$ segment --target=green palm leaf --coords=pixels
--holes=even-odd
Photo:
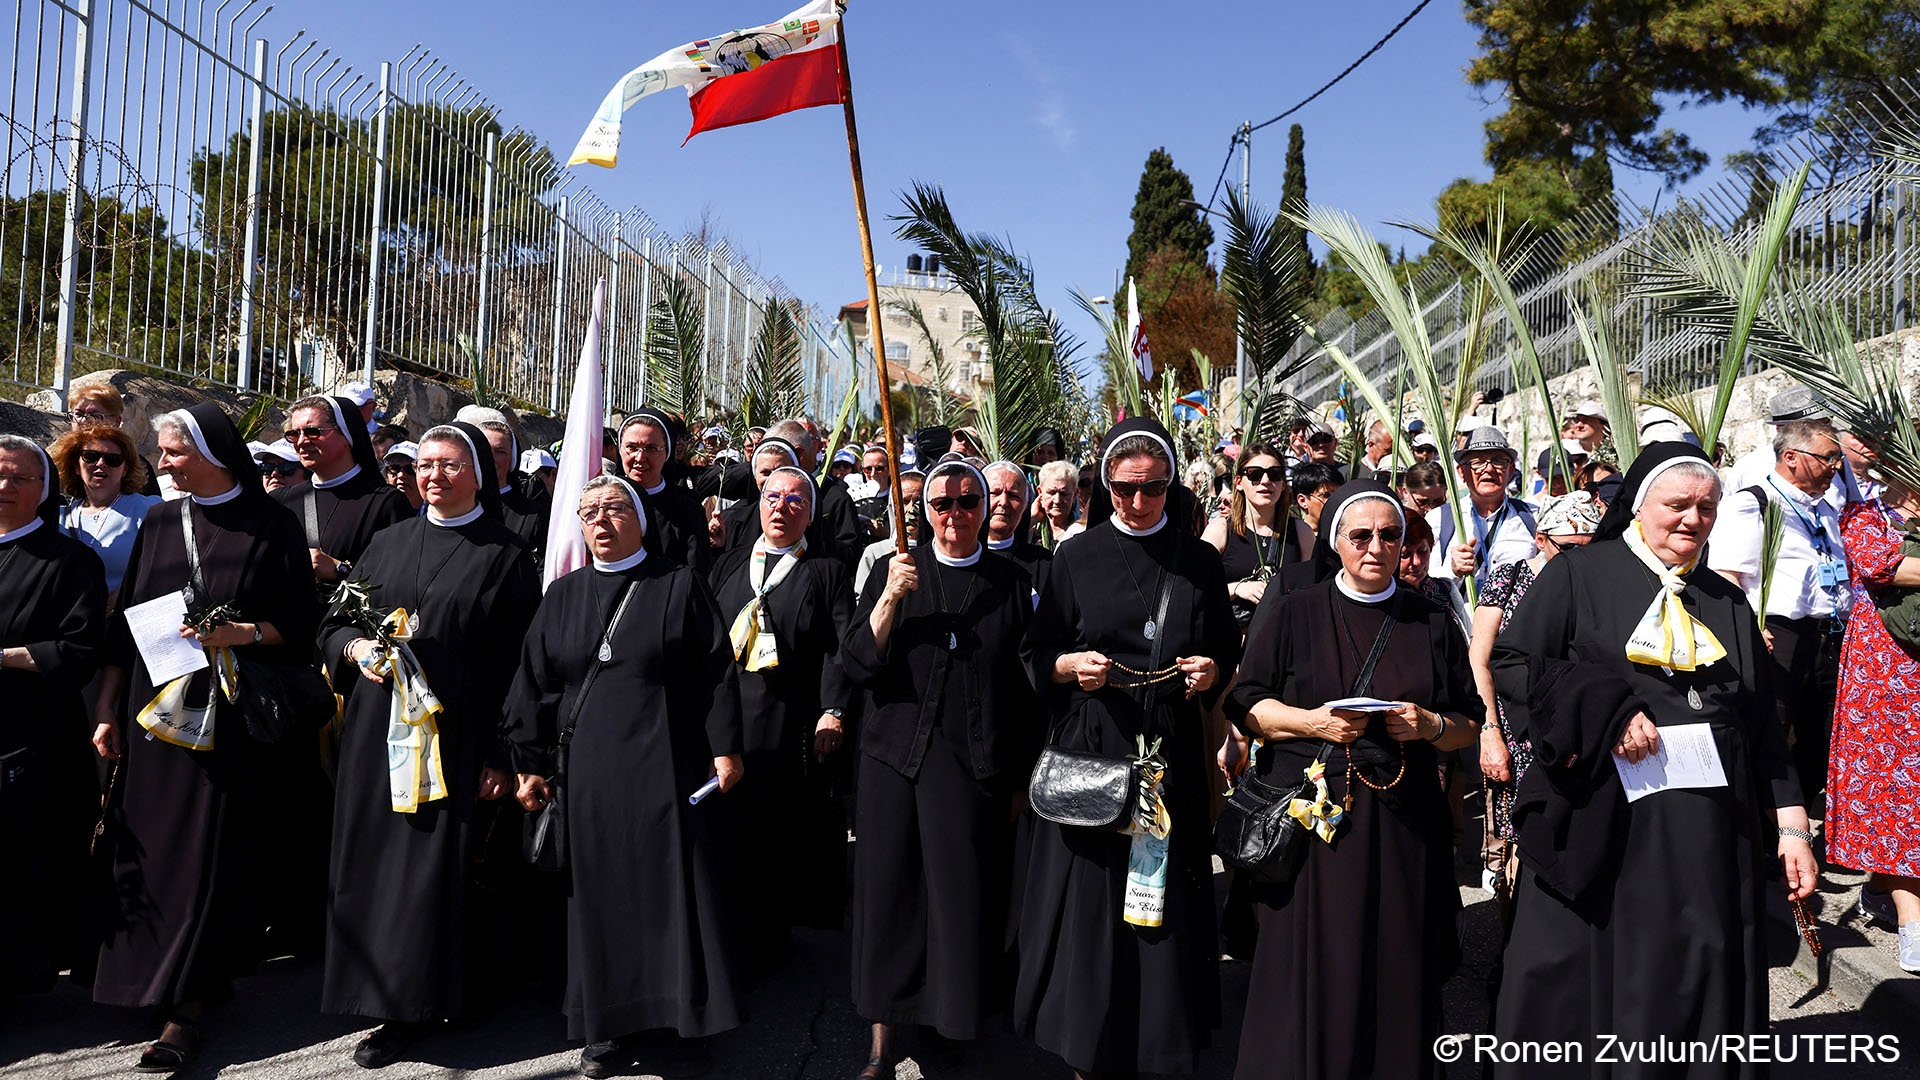
[[[704,395],[699,381],[704,351],[704,307],[699,292],[685,279],[675,276],[664,278],[656,289],[645,348],[648,383],[648,403],[656,407],[675,411],[690,420],[700,414]]]
[[[1139,370],[1132,355],[1131,343],[1127,339],[1125,318],[1119,313],[1117,299],[1110,307],[1097,304],[1081,290],[1073,289],[1069,293],[1077,305],[1101,326],[1103,341],[1103,354],[1106,361],[1107,384],[1113,388],[1116,405],[1130,416],[1142,415],[1144,411]]]
[[[762,319],[751,349],[745,386],[741,395],[740,416],[741,427],[768,426],[781,419],[798,415],[805,409],[805,373],[802,363],[800,329],[791,307],[787,303],[771,298],[763,306]]]
[[[1308,329],[1304,306],[1311,300],[1308,275],[1302,272],[1305,250],[1290,241],[1279,217],[1241,200],[1237,192],[1229,191],[1226,215],[1228,230],[1221,257],[1220,287],[1235,304],[1236,329],[1244,348],[1253,387],[1239,387],[1244,444],[1277,438],[1302,405],[1282,388],[1286,380],[1307,366],[1310,359],[1306,354],[1290,364],[1285,360],[1295,341]]]
[[[1611,432],[1619,460],[1615,463],[1623,471],[1630,468],[1639,453],[1638,427],[1635,421],[1627,367],[1619,356],[1612,330],[1611,305],[1599,285],[1590,279],[1585,286],[1585,304],[1569,292],[1566,299],[1577,329],[1579,340],[1595,376],[1598,389],[1609,416],[1616,419]]]

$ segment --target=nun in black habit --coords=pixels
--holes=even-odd
[[[543,485],[516,483],[525,478],[514,472],[520,453],[517,433],[501,413],[500,418],[479,420],[475,425],[484,436],[493,460],[495,502],[499,518],[506,528],[520,538],[534,567],[542,567],[551,511],[551,501]]]
[[[1441,755],[1476,743],[1483,706],[1472,681],[1465,642],[1446,611],[1396,581],[1406,517],[1395,493],[1381,482],[1350,481],[1331,497],[1319,528],[1319,551],[1333,553],[1341,567],[1331,578],[1284,595],[1270,590],[1252,618],[1243,659],[1225,712],[1249,737],[1266,740],[1250,768],[1270,789],[1291,789],[1318,757],[1323,763],[1329,840],[1309,834],[1299,875],[1286,886],[1250,886],[1259,931],[1235,1076],[1239,1080],[1439,1077],[1444,1071],[1430,1049],[1442,1030],[1442,987],[1459,960],[1455,922],[1460,906],[1452,869],[1452,818],[1438,774]],[[1329,711],[1326,702],[1359,695],[1399,703],[1392,711]],[[1378,665],[1363,682],[1365,660],[1379,647]]]
[[[1508,725],[1534,745],[1535,764],[1522,779],[1513,813],[1522,868],[1492,1028],[1506,1039],[1579,1040],[1591,1049],[1602,1032],[1626,1041],[1692,1042],[1768,1031],[1768,961],[1762,935],[1771,856],[1784,859],[1790,900],[1810,895],[1818,879],[1800,789],[1771,701],[1770,663],[1753,611],[1741,590],[1707,568],[1701,556],[1717,513],[1721,482],[1704,455],[1690,444],[1661,441],[1640,454],[1591,543],[1549,561],[1495,644],[1491,664]],[[1628,803],[1613,758],[1644,759],[1673,725],[1706,725],[1726,778],[1724,786],[1659,790]],[[1758,1077],[1766,1064],[1725,1061],[1689,1065],[1589,1066],[1587,1076]],[[1521,1076],[1525,1069],[1495,1065],[1493,1076]]]
[[[179,1067],[196,1054],[202,1010],[229,994],[231,979],[252,969],[259,920],[254,901],[264,852],[275,842],[262,807],[265,794],[283,781],[250,733],[239,708],[213,687],[208,670],[156,687],[133,640],[124,613],[136,604],[191,589],[190,613],[230,604],[230,616],[202,636],[184,627],[181,635],[221,655],[288,664],[309,663],[319,615],[308,548],[296,516],[266,494],[240,434],[218,405],[205,402],[155,419],[161,467],[189,497],[150,508],[123,581],[109,633],[93,742],[103,758],[122,760],[106,832],[113,878],[110,917],[94,983],[94,1000],[107,1004],[158,1008],[168,1019],[160,1039],[141,1055],[141,1066],[157,1072]]]
[[[812,479],[796,467],[784,467],[771,474],[758,500],[763,533],[753,544],[725,552],[715,566],[711,580],[720,611],[729,621],[729,638],[737,664],[745,742],[746,778],[720,806],[740,871],[749,956],[760,971],[779,959],[794,925],[839,931],[844,926],[847,770],[841,749],[854,693],[838,657],[852,617],[852,594],[844,565],[816,553],[805,536],[815,495]]]
[[[673,460],[675,446],[673,432],[678,428],[665,413],[649,408],[641,408],[626,418],[619,434],[623,473],[641,499],[641,507],[647,518],[644,546],[650,555],[671,559],[706,577],[715,557],[709,539],[706,514],[697,496],[686,486],[667,479],[666,465]]]
[[[1040,713],[1018,647],[1032,619],[1031,582],[1018,563],[986,554],[981,538],[987,480],[971,462],[952,454],[931,469],[923,493],[927,542],[878,564],[845,641],[842,661],[866,694],[860,743],[852,924],[852,994],[856,1010],[875,1023],[870,1059],[861,1077],[892,1078],[898,1058],[892,1035],[897,1024],[922,1025],[949,1039],[973,1039],[1006,1004],[1006,923],[1013,876],[1013,810],[1040,743]]]
[[[677,1037],[675,1055],[696,1061],[704,1056],[704,1037],[739,1026],[745,1019],[745,992],[736,970],[740,938],[731,914],[726,853],[716,844],[715,805],[740,778],[743,745],[738,682],[724,620],[705,582],[682,564],[646,552],[637,494],[623,478],[597,476],[583,489],[579,511],[593,563],[552,582],[535,616],[508,701],[506,736],[521,806],[534,813],[550,798],[559,735],[570,726],[569,774],[561,779],[567,810],[567,980],[564,1005],[569,1037],[589,1041],[581,1061],[584,1076],[607,1076],[637,1051],[642,1033],[665,1031]],[[697,806],[688,801],[712,777],[721,789]]]
[[[1138,739],[1163,741],[1165,803],[1171,817],[1163,924],[1145,928],[1122,921],[1131,844],[1129,835],[1036,821],[1017,929],[1018,967],[1013,1014],[1017,1032],[1060,1056],[1079,1073],[1191,1072],[1220,1018],[1211,864],[1210,791],[1225,783],[1214,760],[1226,732],[1212,723],[1213,704],[1230,679],[1241,648],[1219,554],[1172,518],[1172,447],[1166,431],[1151,420],[1136,417],[1115,426],[1106,437],[1098,480],[1113,496],[1114,515],[1058,549],[1023,652],[1034,681],[1047,687],[1056,745],[1112,757],[1138,755]],[[1161,589],[1168,596],[1164,618],[1157,613]]]
[[[1033,541],[1030,512],[1034,501],[1034,489],[1024,469],[1014,462],[1002,460],[988,464],[982,471],[989,483],[985,543],[989,550],[1022,566],[1033,583],[1036,601],[1038,592],[1045,587],[1053,553]]]
[[[81,938],[88,836],[99,802],[83,689],[96,668],[106,617],[105,573],[100,559],[90,548],[58,531],[59,486],[52,463],[38,446],[22,436],[0,434],[0,702],[0,826],[0,996],[51,989],[58,973],[69,966],[84,967],[72,953]]]
[[[493,460],[480,429],[464,423],[432,428],[420,440],[418,463],[426,513],[379,533],[349,580],[369,595],[367,604],[334,604],[321,627],[320,649],[346,699],[338,764],[322,1010],[383,1021],[353,1052],[357,1064],[377,1068],[393,1062],[426,1021],[459,1018],[469,1010],[470,897],[476,800],[510,795],[506,756],[495,737],[522,640],[540,596],[539,577],[520,539],[499,520]]]

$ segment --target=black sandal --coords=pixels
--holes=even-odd
[[[143,1051],[136,1066],[136,1071],[151,1074],[170,1074],[183,1068],[191,1062],[197,1054],[200,1032],[195,1024],[170,1019],[162,1030],[161,1037]],[[169,1028],[175,1032],[172,1042],[167,1039]]]
[[[862,1070],[857,1076],[855,1080],[896,1080],[898,1061],[885,1057],[875,1057],[870,1059]]]

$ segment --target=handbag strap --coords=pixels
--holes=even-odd
[[[202,571],[195,532],[192,510],[193,501],[191,497],[180,500],[183,538],[189,567],[190,579],[198,599],[203,602],[207,600],[207,590]]]
[[[638,582],[629,580],[603,634],[599,648],[592,659],[579,691],[559,733],[559,743],[563,748],[570,743],[581,711],[592,685],[605,662],[603,658],[610,656],[613,636],[637,587]]]
[[[1153,621],[1155,631],[1149,652],[1148,672],[1157,672],[1160,668],[1163,644],[1166,637],[1166,619],[1169,608],[1174,570],[1170,567],[1162,571]],[[1174,557],[1176,565],[1180,554],[1180,533],[1175,531]]]
[[[1375,670],[1383,654],[1395,623],[1399,604],[1398,593],[1388,600],[1386,616],[1369,653],[1358,673],[1349,696],[1357,697],[1366,695],[1369,691]]]
[[[316,549],[320,548],[320,532],[317,517],[316,495],[314,487],[310,483],[303,499],[305,532],[308,547]]]

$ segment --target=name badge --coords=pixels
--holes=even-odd
[[[1841,587],[1847,583],[1848,577],[1844,564],[1831,560],[1822,559],[1816,566],[1816,574],[1818,583],[1822,588],[1831,589]]]

